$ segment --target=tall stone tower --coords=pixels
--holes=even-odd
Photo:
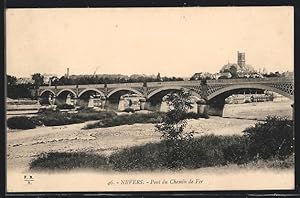
[[[68,79],[69,77],[69,68],[67,68],[66,78]]]
[[[243,52],[239,52],[238,50],[237,55],[237,64],[242,68],[246,67],[245,66],[245,53]]]

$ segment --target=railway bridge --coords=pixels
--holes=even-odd
[[[197,100],[197,105],[206,105],[210,115],[222,115],[225,99],[231,95],[245,92],[247,93],[255,91],[261,93],[266,90],[272,91],[284,96],[292,100],[294,99],[294,79],[285,77],[275,77],[273,78],[252,78],[230,79],[207,80],[181,81],[159,82],[129,83],[107,84],[72,85],[54,86],[41,86],[38,90],[38,95],[41,100],[44,100],[50,98],[54,98],[55,103],[58,104],[65,103],[68,97],[73,99],[80,105],[87,105],[89,98],[97,96],[102,102],[102,107],[106,109],[117,109],[119,102],[123,95],[128,94],[133,94],[139,97],[144,106],[140,109],[157,110],[158,111],[164,96],[172,91],[183,89],[190,92]]]

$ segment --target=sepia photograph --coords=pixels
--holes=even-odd
[[[6,189],[7,193],[30,192],[117,192],[140,191],[217,191],[240,190],[295,190],[294,109],[294,10],[292,6],[220,7],[92,8],[29,8],[17,9],[9,8],[5,10],[6,48]]]

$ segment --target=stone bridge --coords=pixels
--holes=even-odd
[[[261,93],[265,90],[275,92],[288,98],[293,100],[294,96],[294,78],[277,77],[279,78],[254,78],[232,79],[225,79],[201,81],[181,81],[159,82],[131,83],[107,84],[75,85],[53,86],[40,86],[38,92],[38,96],[42,99],[53,97],[57,104],[65,102],[67,97],[70,97],[75,100],[80,101],[87,101],[80,104],[82,105],[86,105],[89,98],[95,95],[103,101],[105,101],[105,108],[110,108],[115,109],[122,95],[127,94],[134,94],[142,99],[147,103],[143,108],[150,110],[158,110],[164,96],[172,91],[182,89],[191,92],[194,97],[206,104],[209,108],[212,115],[222,115],[223,107],[225,103],[225,99],[230,95],[235,94],[252,91],[257,91]]]

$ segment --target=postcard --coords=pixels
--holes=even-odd
[[[6,104],[7,192],[102,192],[153,191],[286,190],[295,189],[294,130],[294,9],[288,6],[259,7],[222,7],[88,8],[6,9],[6,73],[7,91]]]

